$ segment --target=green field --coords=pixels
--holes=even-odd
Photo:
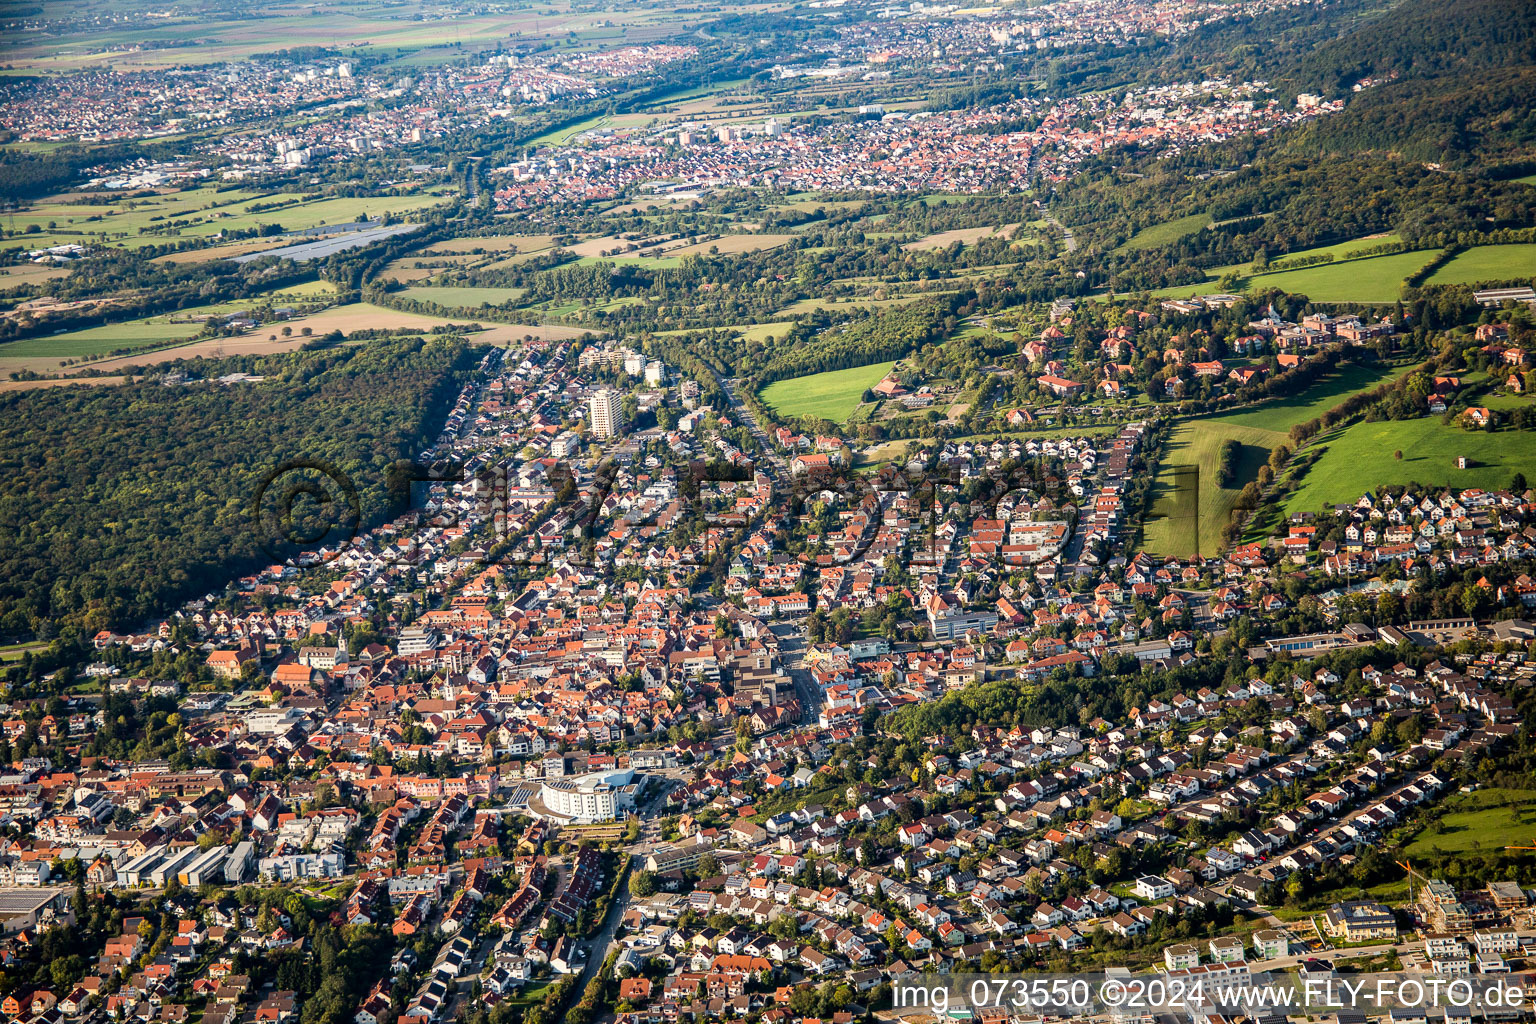
[[[1340,258],[1333,263],[1247,276],[1240,283],[1240,288],[1277,287],[1293,293],[1305,294],[1315,302],[1389,302],[1399,298],[1403,280],[1426,264],[1434,255],[1429,249],[1348,260],[1351,253],[1398,240],[1394,235],[1360,239],[1292,254],[1275,260],[1331,253]],[[1478,246],[1463,253],[1428,277],[1426,284],[1472,284],[1484,281],[1526,280],[1536,277],[1536,243]],[[1211,268],[1206,284],[1174,286],[1153,291],[1153,297],[1181,297],[1210,290],[1224,273],[1246,274],[1247,264]]]
[[[520,288],[470,287],[444,286],[413,286],[401,293],[404,297],[433,303],[446,307],[472,309],[484,306],[497,306],[520,299],[526,290]]]
[[[895,362],[888,361],[879,363],[774,382],[761,391],[761,399],[779,415],[817,417],[840,423],[846,421],[860,403],[864,391],[878,382],[890,371]]]
[[[569,143],[571,139],[582,132],[603,126],[612,119],[606,114],[601,114],[542,134],[526,141],[522,145],[527,148],[536,148],[540,146],[563,146]]]
[[[1274,399],[1252,409],[1222,417],[1222,422],[1285,433],[1293,426],[1322,414],[1349,395],[1370,389],[1405,372],[1411,367],[1407,364],[1389,365],[1371,365],[1349,364],[1317,381],[1299,395]]]
[[[1121,252],[1140,250],[1168,244],[1201,230],[1210,224],[1210,218],[1208,214],[1201,213],[1150,226],[1139,231],[1114,251]]]
[[[1347,259],[1362,251],[1385,245],[1399,243],[1402,239],[1393,232],[1348,240],[1329,245],[1300,250],[1272,257],[1269,264],[1275,273],[1283,271],[1286,264],[1292,261],[1326,255],[1332,256],[1336,261]],[[1229,272],[1235,272],[1241,275],[1249,273],[1252,268],[1251,261],[1212,268],[1207,271],[1209,278],[1215,280]]]
[[[1190,558],[1197,549],[1204,557],[1219,551],[1222,528],[1229,520],[1243,486],[1255,479],[1275,446],[1287,442],[1290,427],[1320,415],[1348,395],[1368,389],[1405,371],[1404,367],[1348,365],[1315,383],[1300,395],[1273,400],[1255,408],[1212,419],[1192,419],[1176,426],[1163,456],[1154,485],[1153,506],[1144,529],[1144,546],[1155,553]],[[1228,438],[1242,445],[1238,468],[1230,487],[1221,487],[1217,480],[1219,449]]]
[[[19,233],[36,226],[38,234],[14,234],[0,243],[0,247],[36,247],[95,238],[128,246],[159,244],[176,237],[210,237],[225,231],[243,230],[265,224],[279,224],[286,230],[349,223],[361,218],[405,213],[446,201],[447,195],[427,193],[370,197],[307,198],[302,194],[260,192],[243,189],[220,190],[207,186],[182,191],[94,205],[70,202],[62,198],[40,200],[8,216],[4,226]]]
[[[1317,302],[1392,302],[1400,296],[1403,280],[1430,260],[1433,253],[1426,250],[1331,263],[1303,269],[1256,275],[1244,282],[1244,288],[1281,288],[1290,293],[1304,294]]]
[[[1506,487],[1517,470],[1536,481],[1536,434],[1507,430],[1491,433],[1444,425],[1437,416],[1404,421],[1362,422],[1317,438],[1309,449],[1325,449],[1286,502],[1286,512],[1315,511],[1325,506],[1357,499],[1363,492],[1387,485],[1403,485],[1414,481],[1429,487],[1477,487],[1489,489]],[[1455,458],[1465,456],[1472,462],[1468,469],[1456,469]],[[1392,456],[1397,449],[1404,453],[1401,462]]]
[[[761,343],[765,343],[772,339],[781,341],[794,326],[791,322],[770,322],[759,324],[746,324],[734,325],[729,329],[739,334],[744,340]]]
[[[162,319],[124,322],[49,336],[29,338],[0,345],[0,358],[31,358],[35,357],[88,358],[109,353],[118,349],[150,347],[158,343],[189,338],[199,333],[202,327],[201,323],[171,323]]]
[[[1286,438],[1285,433],[1237,425],[1222,419],[1189,420],[1178,425],[1169,439],[1153,488],[1153,507],[1145,526],[1143,546],[1154,553],[1178,557],[1209,556],[1220,550],[1222,528],[1229,520],[1243,486],[1256,477],[1260,466],[1267,460],[1270,450]],[[1216,470],[1221,444],[1230,438],[1242,445],[1237,471],[1231,487],[1219,486]]]
[[[1512,845],[1527,846],[1536,845],[1536,791],[1492,788],[1454,795],[1445,802],[1445,815],[1427,826],[1403,851],[1409,859],[1478,851],[1495,852]]]
[[[1536,243],[1481,246],[1467,250],[1433,273],[1427,280],[1426,284],[1466,284],[1518,280],[1528,281],[1536,276]]]

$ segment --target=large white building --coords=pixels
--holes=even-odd
[[[600,438],[612,437],[618,433],[622,420],[622,400],[619,392],[611,389],[602,389],[593,394],[590,400],[590,423],[593,436]]]
[[[639,788],[633,769],[608,772],[598,772],[566,778],[550,779],[542,786],[538,804],[530,809],[550,819],[578,823],[610,821],[634,809],[636,792]]]

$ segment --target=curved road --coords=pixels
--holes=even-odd
[[[1071,253],[1077,250],[1078,244],[1072,231],[1051,214],[1042,211],[1042,219],[1063,232],[1065,251]]]

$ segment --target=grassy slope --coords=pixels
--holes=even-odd
[[[1403,850],[1409,858],[1454,853],[1465,853],[1477,850],[1496,851],[1507,845],[1531,845],[1536,842],[1536,793],[1528,790],[1488,789],[1452,796],[1445,804],[1446,814],[1437,822],[1430,825]]]
[[[1326,505],[1355,500],[1362,492],[1382,486],[1416,482],[1429,486],[1505,488],[1516,470],[1536,480],[1536,435],[1509,430],[1490,433],[1443,425],[1437,416],[1405,421],[1362,422],[1323,437],[1313,443],[1326,449],[1306,474],[1299,488],[1286,503],[1287,513],[1302,510],[1314,511]],[[1465,454],[1474,464],[1466,470],[1456,469],[1455,458]],[[1405,454],[1400,462],[1392,455],[1400,449]]]
[[[1196,484],[1198,478],[1198,547],[1202,556],[1218,551],[1221,529],[1228,520],[1243,486],[1255,478],[1274,447],[1286,440],[1290,427],[1320,414],[1350,394],[1370,388],[1403,371],[1400,367],[1378,368],[1351,366],[1318,382],[1301,395],[1276,400],[1259,407],[1219,418],[1190,420],[1177,425],[1164,455],[1154,487],[1154,506],[1144,529],[1144,545],[1150,551],[1187,558],[1196,552]],[[1243,446],[1232,487],[1219,487],[1216,470],[1221,443],[1230,438]]]
[[[1114,251],[1119,252],[1139,250],[1168,244],[1202,229],[1210,223],[1210,215],[1199,213],[1145,228],[1138,232]]]
[[[1144,548],[1157,554],[1190,557],[1198,550],[1203,557],[1219,550],[1221,528],[1229,519],[1243,485],[1254,478],[1274,446],[1286,438],[1284,433],[1213,420],[1189,420],[1176,427],[1168,445],[1154,487],[1154,506],[1144,530]],[[1216,471],[1220,446],[1228,439],[1238,441],[1242,448],[1233,487],[1220,487]],[[1194,522],[1197,478],[1198,482],[1198,528]]]
[[[1485,281],[1528,280],[1536,276],[1536,244],[1511,244],[1486,246],[1471,249],[1459,255],[1428,278],[1427,284],[1471,284]]]

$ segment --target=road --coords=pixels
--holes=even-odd
[[[783,478],[789,477],[789,470],[787,465],[772,445],[768,436],[750,408],[741,402],[735,391],[737,383],[736,379],[726,378],[711,370],[718,384],[726,396],[741,422],[746,426],[760,447],[769,477],[774,480],[774,470]]]
[[[638,863],[661,842],[659,807],[663,806],[664,797],[673,786],[682,783],[687,770],[680,768],[668,768],[659,773],[666,780],[636,809],[641,821],[641,833],[636,841],[625,846],[623,854]],[[583,990],[615,946],[615,936],[632,897],[626,883],[622,887],[610,907],[598,933],[583,943],[588,957],[581,971],[578,992]]]
[[[769,627],[778,638],[780,661],[794,683],[798,700],[802,708],[801,724],[810,725],[818,721],[823,696],[805,668],[803,658],[806,645],[803,627],[799,622],[781,622],[770,623]]]
[[[1062,231],[1065,251],[1069,253],[1075,252],[1079,246],[1072,231],[1051,214],[1042,212],[1042,219],[1053,226]]]

